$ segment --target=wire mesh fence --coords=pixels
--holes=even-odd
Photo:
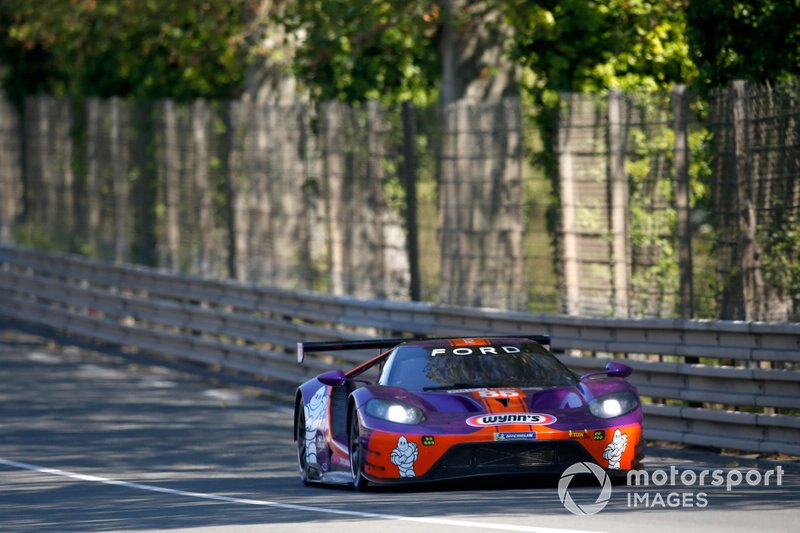
[[[800,320],[800,240],[797,236],[800,146],[798,142],[798,86],[795,81],[774,87],[736,83],[704,100],[680,88],[667,95],[563,95],[557,128],[559,136],[557,147],[560,206],[559,251],[563,258],[563,290],[567,310],[574,314],[613,316],[675,316],[774,321]]]
[[[445,108],[385,108],[375,103],[268,106],[246,101],[184,103],[30,97],[19,109],[0,99],[0,240],[69,251],[113,261],[148,264],[187,273],[370,298],[421,299],[445,304],[599,316],[674,316],[781,321],[800,319],[800,196],[797,83],[768,87],[738,83],[704,100],[681,89],[665,95],[564,95],[555,123],[552,153],[546,153],[533,109],[515,99],[484,105],[455,104]],[[535,160],[558,161],[544,170]]]
[[[788,316],[798,317],[800,313],[800,132],[800,83],[786,83],[776,87],[751,85],[736,81],[732,86],[715,94],[709,115],[709,127],[713,135],[712,173],[715,177],[711,221],[715,237],[713,250],[716,254],[716,301],[720,315],[747,320],[783,320]]]

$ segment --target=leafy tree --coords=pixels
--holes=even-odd
[[[304,36],[296,54],[295,72],[316,99],[323,100],[335,99],[352,102],[373,99],[391,102],[410,100],[420,103],[428,103],[433,93],[439,70],[436,43],[439,7],[424,0],[401,1],[397,0],[355,2],[351,0],[298,0],[287,5],[280,17],[288,32]]]
[[[530,88],[543,87],[556,91],[593,92],[614,88],[653,91],[690,80],[695,74],[685,35],[684,9],[682,3],[671,0],[538,0],[535,4],[524,0],[503,0],[508,21],[516,30],[517,39],[511,53],[520,63],[529,67],[536,75],[529,84]]]
[[[172,97],[186,99],[201,96],[215,98],[229,97],[239,92],[245,69],[241,56],[241,9],[239,4],[224,0],[176,0],[167,2],[149,0],[5,0],[0,8],[0,52],[6,68],[4,84],[8,93],[17,97],[42,91],[58,94],[109,96],[113,95],[146,98]]]
[[[712,87],[723,85],[737,79],[756,81],[773,81],[798,75],[800,68],[800,0],[716,0],[712,2],[690,1],[686,12],[689,39],[693,59],[701,73],[701,78],[705,85]]]

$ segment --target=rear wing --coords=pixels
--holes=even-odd
[[[387,349],[392,348],[403,342],[415,339],[406,339],[398,338],[396,339],[374,339],[354,341],[311,342],[306,343],[300,342],[297,343],[297,363],[302,364],[305,353],[335,351],[351,350],[370,349]]]
[[[354,341],[306,342],[298,342],[296,355],[298,364],[302,364],[306,353],[351,350],[374,349],[389,349],[405,342],[415,342],[433,340],[444,340],[464,338],[471,338],[469,337],[442,337],[440,338],[404,338],[382,339],[373,339]],[[507,335],[505,336],[475,336],[474,338],[490,339],[511,338],[517,338],[528,339],[545,346],[550,347],[550,335],[527,335],[513,336]]]

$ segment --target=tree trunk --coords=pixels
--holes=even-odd
[[[462,0],[443,0],[442,5],[443,24],[440,45],[440,54],[442,62],[441,103],[446,105],[464,98],[472,102],[495,103],[506,97],[518,95],[516,66],[504,54],[504,45],[511,37],[511,27],[502,23],[503,12],[491,2]]]

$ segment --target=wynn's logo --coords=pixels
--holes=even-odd
[[[499,414],[476,415],[467,419],[466,423],[473,427],[481,427],[505,425],[520,424],[545,425],[550,425],[557,421],[556,417],[548,414],[530,413],[503,413]]]

